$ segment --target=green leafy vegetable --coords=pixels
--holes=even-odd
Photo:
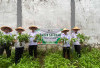
[[[38,57],[37,59],[33,57],[30,57],[28,53],[29,52],[25,52],[22,57],[20,61],[16,66],[14,62],[15,61],[14,58],[15,52],[16,51],[12,50],[12,54],[10,58],[6,58],[6,55],[0,56],[0,68],[100,68],[100,49],[98,48],[92,48],[92,46],[90,51],[89,52],[90,46],[87,47],[87,46],[83,48],[82,48],[81,52],[81,56],[79,59],[76,55],[75,57],[76,53],[75,51],[74,54],[71,50],[70,57],[71,57],[70,60],[66,59],[62,57],[62,50],[58,50],[58,48],[56,51],[55,47],[54,47],[50,49],[48,49],[45,51],[39,49],[38,52]]]
[[[42,42],[42,36],[39,34],[37,34],[34,40],[35,41]]]
[[[1,31],[0,34],[0,45],[4,45],[5,42],[8,46],[13,46],[11,45],[15,42],[12,42],[15,40],[14,36],[16,35],[4,35]]]
[[[20,43],[21,42],[27,42],[25,43],[29,42],[29,39],[31,36],[27,34],[19,34],[19,36],[17,37]]]
[[[72,45],[75,41],[76,43],[77,38],[71,38],[70,44]]]
[[[64,37],[65,38],[60,38],[58,41],[58,43],[63,43],[63,46],[68,39]]]
[[[5,39],[4,41],[3,35],[3,34],[4,33],[0,32],[0,46],[4,45]]]
[[[89,40],[91,38],[87,36],[86,36],[83,34],[79,34],[76,36],[80,39],[80,43],[83,44]]]
[[[16,35],[3,35],[4,40],[5,38],[5,43],[10,46],[14,43],[13,41],[15,40],[14,36]]]

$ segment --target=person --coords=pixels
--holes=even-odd
[[[34,57],[37,58],[37,45],[38,45],[36,40],[35,39],[37,34],[39,34],[35,31],[39,28],[38,27],[33,25],[28,28],[33,32],[30,32],[29,35],[33,37],[30,38],[29,45],[29,55],[32,56],[33,56],[33,49],[34,51]]]
[[[66,50],[67,52],[67,56],[69,60],[70,58],[70,44],[71,36],[68,34],[69,30],[65,28],[64,28],[61,35],[61,38],[65,38],[69,40],[64,40],[63,45],[64,43],[63,48],[63,56],[65,59]]]
[[[72,33],[72,38],[77,38],[76,42],[73,43],[75,50],[77,53],[78,57],[81,57],[81,53],[80,50],[81,52],[81,47],[80,43],[79,39],[80,40],[77,36],[79,33],[80,28],[79,27],[75,27],[71,30],[75,31]]]
[[[8,59],[11,55],[10,43],[8,46],[5,42],[4,42],[3,46],[0,46],[0,55],[2,55],[4,51],[5,49],[6,51],[7,57]],[[11,27],[6,26],[2,26],[4,27],[1,27],[1,31],[2,30],[4,35],[11,35],[13,34],[9,33],[13,31]],[[12,43],[11,42],[11,44],[12,44]]]
[[[17,32],[17,34],[15,38],[15,64],[17,64],[20,60],[20,59],[22,56],[24,50],[25,42],[24,41],[20,42],[19,41],[18,36],[23,34],[21,33],[24,31],[26,31],[21,27],[19,27],[15,29]]]

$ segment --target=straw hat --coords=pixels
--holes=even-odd
[[[38,27],[33,25],[29,27],[29,28],[31,31],[33,27],[35,30],[39,28]]]
[[[75,27],[71,30],[80,30],[80,28],[79,27]]]
[[[4,31],[6,27],[8,30],[9,28],[9,32],[12,32],[13,31],[11,27],[5,26],[1,27],[1,30]]]
[[[62,31],[62,32],[67,31],[68,32],[70,30],[66,28],[65,27]]]
[[[19,27],[15,29],[16,31],[20,30],[25,31],[22,27]]]

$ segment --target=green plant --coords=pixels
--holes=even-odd
[[[76,68],[78,66],[71,65],[71,64],[70,60],[63,58],[60,54],[54,53],[55,54],[51,54],[47,56],[46,57],[44,61],[45,62],[44,67],[45,68]]]
[[[17,37],[20,43],[21,42],[27,42],[25,43],[29,42],[29,39],[31,36],[27,34],[19,34],[19,36]]]
[[[71,45],[78,40],[76,39],[78,38],[71,38],[70,45]]]
[[[85,34],[80,34],[80,33],[76,36],[80,39],[80,43],[83,44],[87,42],[90,38],[90,37],[83,35]]]
[[[78,61],[78,66],[82,68],[100,68],[100,50],[93,48],[92,47],[92,51],[87,53],[88,54],[83,54],[82,56]]]
[[[5,39],[4,41],[3,35],[4,35],[1,31],[0,33],[0,46],[4,45]]]
[[[23,34],[24,38],[24,40],[27,44],[29,41],[29,39],[31,36],[27,34]]]
[[[32,60],[34,58],[25,56],[19,61],[21,62],[16,65],[14,64],[8,68],[40,68],[40,65],[38,59]]]
[[[16,35],[4,35],[1,31],[0,34],[0,45],[4,45],[4,43],[5,43],[10,46],[13,44],[14,39],[15,40],[14,36]]]
[[[39,34],[37,34],[34,40],[35,41],[42,42],[42,36]]]
[[[6,58],[0,57],[0,68],[7,68],[11,65],[12,65],[11,59],[10,58]]]
[[[50,49],[48,49],[45,51],[41,49],[38,50],[38,57],[37,59],[33,57],[30,57],[28,53],[29,52],[23,51],[26,53],[24,53],[22,58],[18,64],[16,66],[14,63],[15,50],[13,48],[12,50],[12,54],[10,58],[6,58],[6,57],[5,53],[3,56],[0,56],[0,68],[100,68],[100,49],[92,48],[90,52],[89,49],[90,46],[85,46],[87,47],[82,48],[81,52],[81,56],[80,58],[76,56],[76,52],[73,53],[72,51],[70,54],[71,59],[69,60],[62,57],[62,50],[56,50],[55,47],[54,47]]]
[[[63,46],[67,40],[68,42],[68,39],[64,37],[65,38],[60,38],[58,41],[58,43],[63,43]]]
[[[16,39],[13,37],[17,35],[3,35],[3,39],[4,38],[6,44],[10,46],[15,42],[12,42]]]

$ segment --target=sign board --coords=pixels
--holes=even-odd
[[[42,44],[57,44],[59,39],[60,39],[61,35],[61,30],[63,29],[39,29],[38,32],[42,37]]]

